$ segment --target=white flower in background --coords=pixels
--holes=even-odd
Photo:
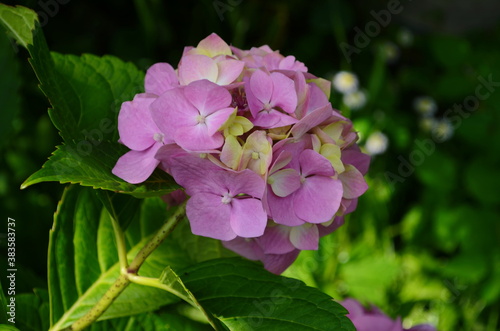
[[[423,97],[419,97],[415,98],[413,103],[414,109],[422,115],[428,117],[434,115],[437,110],[437,105],[434,99],[430,97],[426,96],[421,96]]]
[[[388,139],[386,135],[379,131],[375,131],[368,137],[364,146],[366,151],[369,155],[376,155],[384,153],[387,149],[388,145]]]
[[[419,123],[421,129],[426,132],[430,132],[434,126],[435,126],[437,121],[435,118],[431,117],[425,117],[421,119]]]
[[[391,63],[393,63],[398,60],[398,59],[400,55],[400,50],[398,46],[394,43],[390,41],[387,41],[381,45],[382,50],[383,54],[385,57],[386,62]]]
[[[405,28],[401,28],[398,33],[397,36],[398,42],[404,47],[408,47],[412,45],[414,40],[414,35],[410,30]]]
[[[356,110],[361,108],[366,104],[367,98],[366,94],[362,90],[358,90],[350,93],[344,94],[342,99],[344,104],[350,108],[352,110]]]
[[[359,83],[358,79],[356,75],[350,72],[344,71],[339,71],[334,77],[332,81],[334,88],[338,91],[344,94],[351,93],[357,90],[358,88]]]
[[[443,142],[449,139],[453,136],[454,130],[453,126],[450,121],[445,119],[440,119],[442,120],[435,121],[435,122],[432,128],[432,134],[439,139],[439,141]]]

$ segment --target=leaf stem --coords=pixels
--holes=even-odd
[[[154,278],[146,277],[135,275],[130,274],[129,277],[130,282],[141,285],[158,288],[168,292],[180,298],[199,310],[199,307],[187,296],[183,294],[171,287],[166,284],[162,283],[159,278]]]
[[[119,224],[117,219],[112,214],[111,216],[111,220],[115,236],[116,241],[119,260],[121,270],[122,269],[127,269],[128,264],[127,255],[127,251],[124,234]]]
[[[139,252],[129,266],[127,270],[129,274],[137,274],[140,268],[146,259],[165,239],[173,230],[178,223],[184,218],[185,214],[185,203],[180,205],[172,216],[163,225],[160,229]]]
[[[130,283],[130,281],[127,274],[121,274],[114,283],[107,291],[101,299],[92,307],[90,311],[77,321],[70,327],[66,330],[76,331],[83,330],[97,320],[109,307],[113,302],[125,289]]]

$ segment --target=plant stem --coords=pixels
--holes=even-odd
[[[183,204],[178,207],[176,211],[160,229],[151,240],[147,243],[135,257],[129,266],[127,270],[128,274],[137,274],[139,269],[146,259],[165,239],[173,230],[178,223],[184,218],[185,212],[185,204]]]
[[[127,255],[127,251],[124,234],[119,224],[117,219],[112,214],[111,216],[111,220],[115,236],[116,241],[119,260],[121,270],[122,269],[127,269],[128,264]]]
[[[104,295],[90,311],[81,318],[74,323],[68,330],[76,331],[83,330],[98,319],[109,307],[113,302],[123,291],[130,283],[129,279],[127,274],[121,274],[111,287],[108,290]]]
[[[166,238],[173,230],[178,223],[184,218],[185,208],[185,204],[181,204],[177,209],[169,218],[157,232],[139,252],[130,265],[127,264],[126,251],[124,236],[116,218],[111,215],[111,217],[117,242],[118,251],[120,256],[121,274],[100,300],[86,314],[71,325],[67,330],[76,331],[83,330],[97,320],[109,307],[118,296],[122,293],[132,280],[137,283],[147,278],[136,275],[139,269],[148,257]],[[160,288],[169,292],[192,304],[186,296],[165,285],[160,286],[154,281],[149,280],[141,283],[144,285]]]

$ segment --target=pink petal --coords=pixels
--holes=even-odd
[[[285,197],[291,194],[301,187],[301,179],[300,175],[296,170],[292,169],[283,169],[274,173],[268,177],[268,183],[271,182],[272,191],[279,197]]]
[[[297,95],[297,107],[295,112],[296,118],[302,119],[305,115],[305,114],[309,100],[308,95],[310,86],[306,82],[303,72],[297,71],[293,77],[296,91]]]
[[[320,108],[324,107],[328,105],[331,107],[331,105],[329,102],[327,97],[323,91],[315,84],[310,82],[309,87],[310,85],[309,94],[308,113]]]
[[[327,226],[322,225],[324,224],[319,224],[317,225],[319,233],[319,236],[322,237],[329,234],[333,232],[337,229],[344,224],[344,217],[342,217],[336,216],[332,223]]]
[[[205,115],[209,115],[216,111],[230,106],[232,98],[228,90],[216,84],[206,80],[194,81],[186,87],[184,91],[185,98],[197,109],[198,109],[200,114]]]
[[[293,208],[297,216],[303,220],[310,223],[323,223],[331,220],[339,208],[342,197],[342,183],[338,180],[322,176],[314,176],[306,178],[301,188],[294,193],[293,198]]]
[[[120,157],[112,170],[112,173],[117,176],[130,183],[135,184],[145,181],[153,172],[160,162],[160,161],[154,158],[157,151],[161,146],[161,144],[157,143],[148,149],[141,151],[130,151]]]
[[[300,252],[300,250],[295,250],[291,252],[284,254],[266,254],[263,259],[263,262],[265,269],[275,274],[280,274],[286,270],[296,259]]]
[[[241,61],[229,59],[228,60],[224,60],[217,62],[218,68],[218,73],[217,84],[222,85],[226,85],[230,84],[236,80],[240,75],[243,70],[245,63]]]
[[[227,43],[214,32],[207,37],[199,42],[196,48],[198,51],[202,51],[206,53],[210,54],[211,57],[219,55],[231,55],[231,50]]]
[[[330,161],[323,156],[311,149],[306,149],[300,154],[299,163],[300,161],[301,175],[304,177],[311,175],[329,176],[333,176],[335,173]]]
[[[206,125],[208,129],[208,134],[211,136],[215,134],[223,125],[229,118],[234,111],[234,108],[224,108],[217,111],[206,117],[205,122]]]
[[[165,160],[168,165],[171,174],[179,185],[185,188],[187,194],[192,196],[201,193],[207,193],[222,192],[218,183],[218,180],[214,180],[214,177],[220,176],[220,173],[225,173],[225,170],[219,167],[206,158],[202,158],[194,154],[183,151],[183,154],[176,154],[172,153],[169,157],[169,152],[167,149],[163,154],[169,158]],[[157,156],[158,157],[161,152],[161,149]]]
[[[290,241],[290,231],[292,227],[278,225],[276,226],[271,226],[266,228],[264,235],[256,239],[259,244],[262,248],[265,254],[283,254],[288,253],[294,250],[295,248]]]
[[[166,91],[173,88],[177,87],[179,84],[179,82],[175,71],[171,65],[167,63],[156,63],[149,68],[146,73],[145,80],[145,89],[147,93],[152,93],[157,95],[161,95]]]
[[[356,199],[353,199],[345,200],[349,202],[348,205],[346,202],[346,208],[344,212],[344,214],[348,214],[353,212],[357,207],[358,201],[357,197]]]
[[[373,315],[366,314],[353,319],[351,319],[354,325],[358,331],[403,331],[403,329],[400,320],[394,321],[387,316]]]
[[[257,174],[249,169],[245,169],[245,170],[237,172],[231,172],[225,171],[223,174],[224,178],[220,178],[219,181],[224,187],[228,187],[230,192],[234,196],[241,194],[246,194],[252,197],[260,199],[263,195],[265,190],[265,183],[263,179]]]
[[[365,310],[363,306],[356,300],[351,298],[348,298],[341,302],[340,302],[343,307],[349,312],[346,316],[350,318],[350,319],[355,318],[364,314]]]
[[[323,107],[317,109],[309,113],[297,123],[292,127],[291,132],[295,138],[299,138],[308,131],[317,126],[330,117],[333,111],[330,104],[328,104]]]
[[[271,97],[273,93],[273,82],[270,76],[261,70],[258,70],[253,73],[245,90],[251,89],[251,94],[247,94],[247,98],[250,110],[254,116],[261,110],[263,109],[263,105],[267,104],[271,101]]]
[[[251,260],[259,260],[263,259],[264,255],[260,247],[255,240],[246,238],[236,237],[235,239],[228,241],[222,241],[223,246],[244,257]]]
[[[292,155],[290,152],[286,151],[280,151],[279,150],[277,154],[274,154],[275,152],[273,148],[273,155],[276,156],[272,162],[269,172],[269,173],[273,173],[278,170],[286,166],[292,159]]]
[[[132,101],[123,102],[118,117],[118,128],[120,135],[120,142],[133,150],[141,151],[147,149],[155,143],[154,137],[155,133],[161,132],[154,122],[150,113],[149,105],[156,100],[156,96],[149,94],[137,94]]]
[[[271,75],[271,79],[273,83],[273,91],[271,99],[273,105],[280,108],[286,112],[292,115],[295,111],[297,106],[297,95],[295,90],[295,86],[293,80],[280,73],[274,72]]]
[[[303,250],[317,250],[319,241],[319,233],[317,225],[308,224],[304,224],[304,225],[291,228],[290,236],[290,240],[293,245],[298,249]]]
[[[345,171],[338,176],[341,181],[343,186],[343,197],[347,199],[352,199],[357,198],[363,194],[369,188],[363,176],[355,167],[351,165],[347,165]]]
[[[259,112],[252,121],[253,125],[265,128],[275,128],[295,124],[298,120],[290,116],[280,112],[276,110],[271,110],[271,112],[263,111]]]
[[[250,198],[241,199],[237,198],[233,198],[231,202],[231,212],[230,221],[232,229],[238,236],[246,238],[254,238],[263,235],[267,222],[267,215],[264,210],[261,201],[256,199]]]
[[[193,234],[221,240],[230,240],[236,238],[236,233],[232,230],[230,222],[231,210],[231,206],[227,204],[222,203],[222,197],[219,195],[208,193],[198,193],[190,198],[186,206],[186,212],[191,228]]]
[[[273,219],[276,223],[289,226],[296,226],[304,224],[304,221],[298,217],[295,213],[293,204],[294,198],[293,200],[294,195],[289,196],[285,198],[281,198],[277,196],[270,190],[267,190],[266,201]]]
[[[183,56],[179,65],[178,72],[181,85],[187,85],[195,81],[206,79],[212,82],[216,82],[218,75],[218,67],[214,60],[207,56],[203,55],[193,54],[195,55],[187,55]]]
[[[341,161],[345,164],[351,164],[355,167],[364,175],[368,172],[369,165],[371,159],[369,155],[362,153],[357,145],[352,145],[352,146],[342,151]]]
[[[164,135],[169,138],[173,139],[174,133],[180,127],[193,126],[197,124],[196,117],[199,113],[197,109],[186,99],[183,92],[183,88],[176,88],[167,91],[152,103],[150,107],[153,120]]]
[[[175,142],[184,149],[188,151],[204,151],[210,149],[216,149],[222,146],[224,142],[224,138],[220,133],[216,133],[213,135],[209,135],[207,126],[204,124],[196,124],[198,125],[181,127],[176,130],[174,137]]]
[[[276,143],[273,147],[273,154],[278,155],[283,152],[288,153],[293,156],[287,166],[287,168],[291,168],[300,171],[299,157],[302,151],[306,149],[312,149],[312,144],[311,135],[305,134],[300,138],[290,138],[282,140]]]

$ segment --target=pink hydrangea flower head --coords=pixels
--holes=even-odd
[[[221,240],[226,247],[250,259],[262,261],[265,268],[275,273],[281,273],[295,260],[301,250],[317,250],[320,237],[331,233],[343,224],[343,216],[356,210],[358,198],[368,189],[363,176],[368,170],[370,159],[355,145],[358,138],[350,120],[334,109],[329,101],[331,83],[308,72],[307,67],[293,56],[285,56],[266,45],[245,50],[231,47],[216,34],[211,34],[195,47],[186,47],[177,69],[166,63],[156,63],[148,69],[145,79],[145,94],[139,94],[133,100],[123,104],[119,117],[120,142],[132,149],[118,160],[113,172],[130,183],[139,183],[145,180],[157,167],[171,175],[183,189],[163,198],[172,205],[187,198],[186,213],[193,233]]]

